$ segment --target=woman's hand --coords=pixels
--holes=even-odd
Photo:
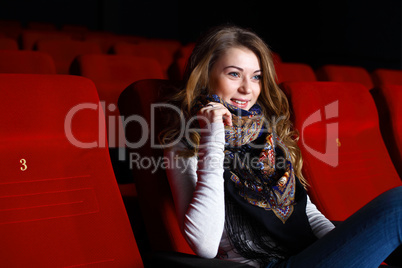
[[[204,128],[206,124],[216,122],[223,122],[225,126],[226,125],[232,126],[232,115],[227,108],[220,103],[214,102],[210,102],[202,108],[200,110],[197,114],[198,120],[200,127]]]

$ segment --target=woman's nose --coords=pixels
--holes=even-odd
[[[243,94],[247,94],[251,93],[250,83],[247,78],[243,78],[243,79],[239,88],[239,92],[241,92]]]

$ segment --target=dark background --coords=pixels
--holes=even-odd
[[[104,30],[122,34],[140,35],[149,37],[172,38],[178,39],[184,43],[195,41],[199,34],[215,24],[232,23],[253,29],[268,43],[273,50],[280,54],[284,61],[305,62],[316,68],[323,64],[331,63],[363,66],[370,71],[376,68],[384,68],[401,69],[401,37],[401,17],[402,9],[401,0],[348,0],[328,1],[324,0],[304,1],[256,0],[232,1],[206,0],[202,1],[162,0],[149,1],[125,0],[57,0],[53,1],[37,0],[0,0],[0,19],[20,20],[25,24],[29,21],[52,22],[59,26],[66,24],[75,24],[84,25],[93,30]]]

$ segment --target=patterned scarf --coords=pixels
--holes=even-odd
[[[224,164],[225,194],[225,228],[230,241],[236,252],[248,259],[252,259],[264,265],[272,261],[279,261],[299,252],[315,241],[317,237],[313,234],[306,215],[307,194],[304,188],[294,173],[289,152],[285,145],[274,132],[264,117],[260,106],[256,104],[247,111],[221,100],[216,94],[199,100],[204,105],[211,101],[223,104],[232,114],[232,126],[225,126],[225,160]]]
[[[213,95],[207,98],[211,101],[222,103],[232,114],[232,126],[225,126],[225,159],[226,167],[232,174],[230,178],[235,184],[240,196],[242,196],[248,203],[266,210],[272,210],[277,217],[284,223],[292,215],[295,198],[295,178],[293,169],[288,150],[281,140],[275,134],[275,132],[269,133],[260,106],[256,103],[249,111],[241,109],[222,100],[217,95]]]

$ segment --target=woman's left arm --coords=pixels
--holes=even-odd
[[[311,201],[308,195],[307,198],[306,213],[311,227],[314,234],[319,238],[321,238],[335,227],[317,208]]]

